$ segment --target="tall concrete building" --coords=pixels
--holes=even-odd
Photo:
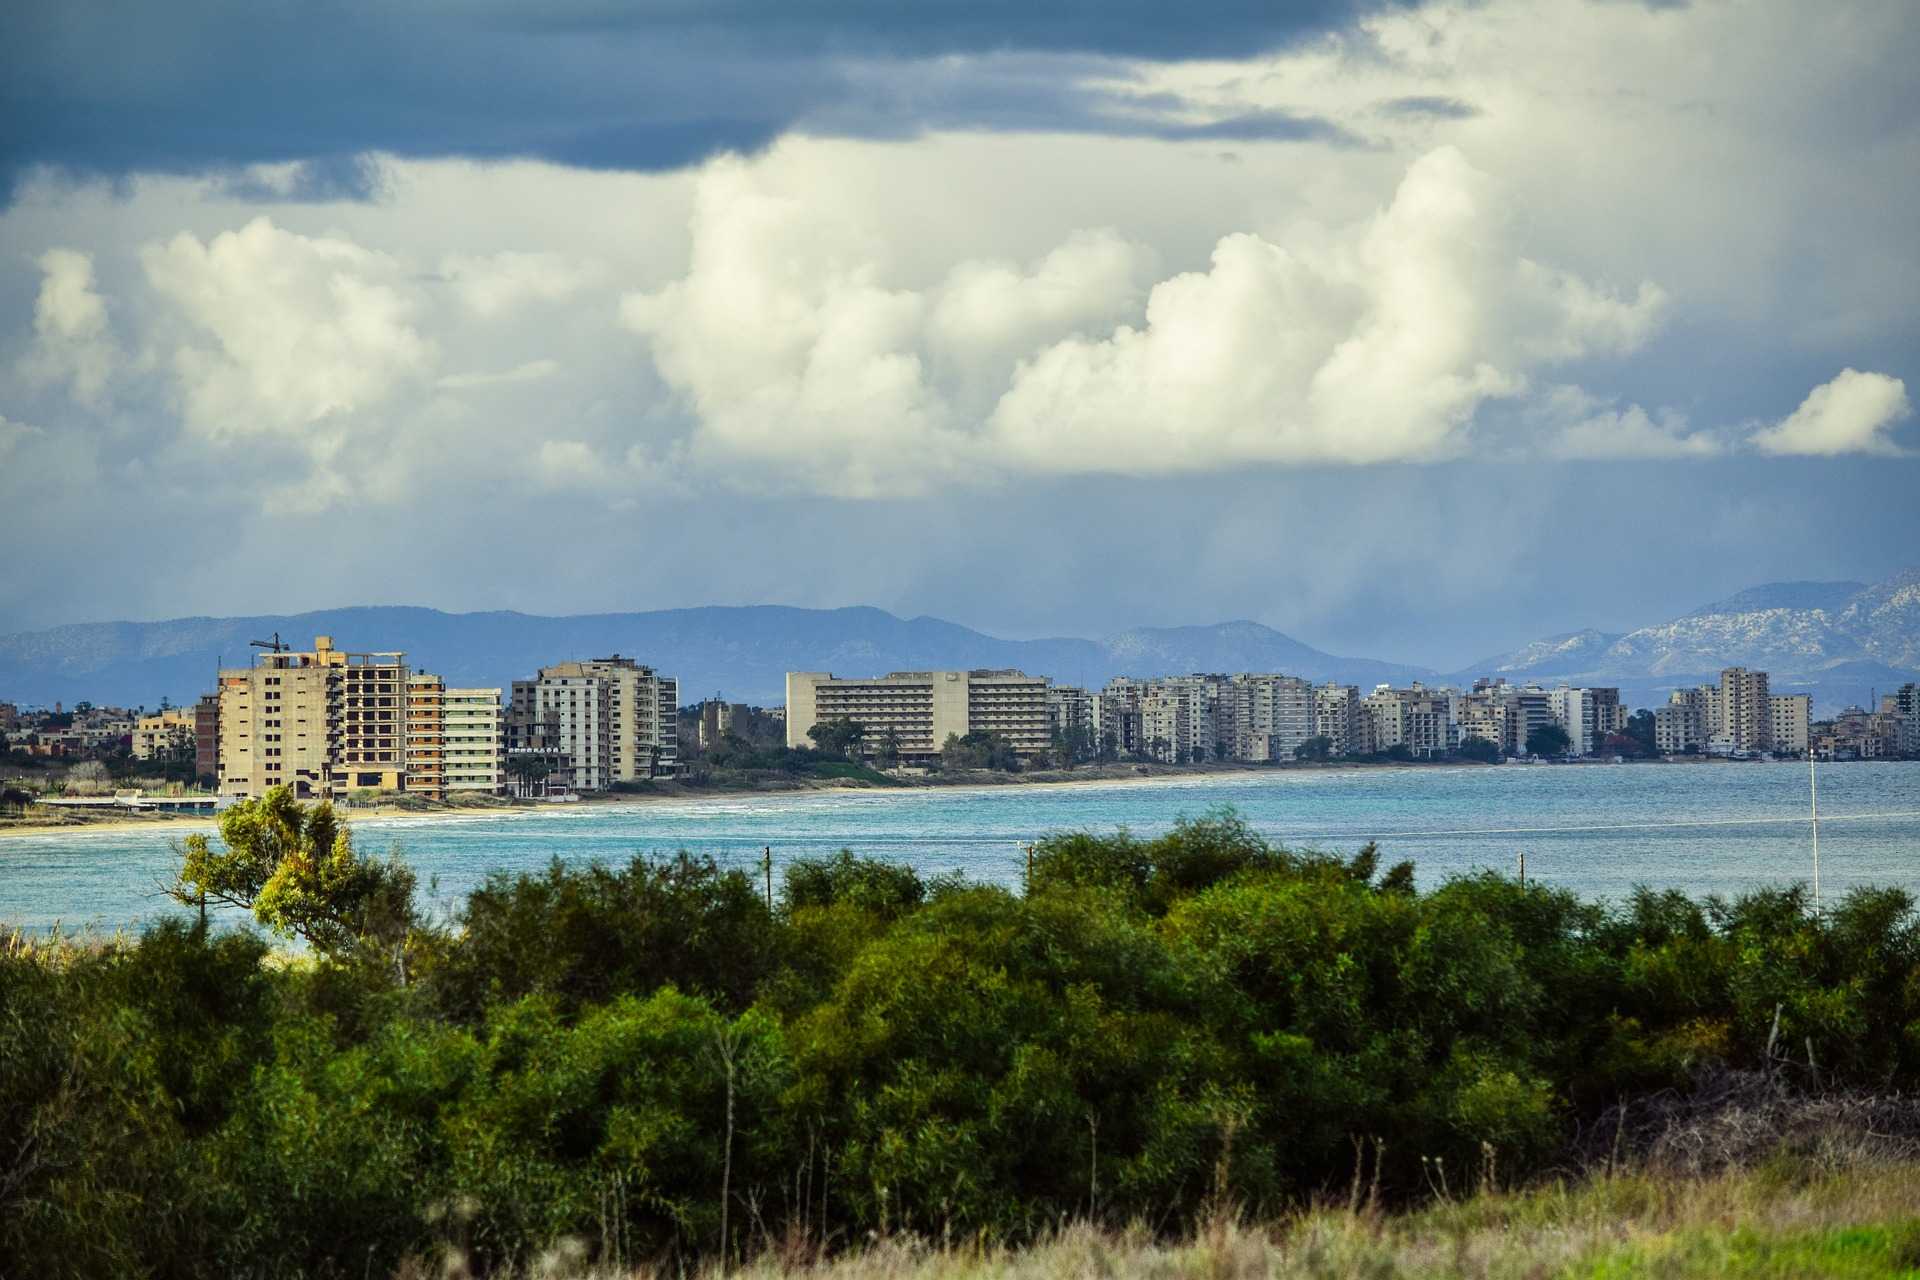
[[[1719,687],[1709,697],[1708,743],[1740,750],[1765,750],[1769,748],[1770,714],[1767,672],[1751,671],[1743,667],[1730,667],[1722,671]]]
[[[1600,736],[1596,703],[1592,690],[1561,686],[1549,692],[1549,703],[1552,722],[1567,733],[1569,741],[1568,753],[1578,756],[1591,755]]]
[[[863,750],[872,754],[888,736],[902,760],[927,761],[936,757],[949,736],[963,737],[972,732],[994,732],[1006,737],[1019,757],[1030,758],[1047,749],[1049,742],[1047,679],[1012,670],[898,672],[872,679],[842,679],[823,672],[791,672],[787,674],[786,735],[789,747],[812,747],[808,731],[816,725],[845,719],[863,726]]]
[[[219,730],[220,698],[218,693],[202,695],[194,707],[195,730],[195,764],[196,780],[218,779],[220,770]]]
[[[1811,718],[1809,694],[1795,695],[1770,695],[1768,699],[1768,743],[1771,750],[1777,752],[1805,753],[1809,747]]]
[[[445,684],[439,676],[417,672],[408,678],[406,737],[406,789],[410,793],[437,800],[445,797],[444,742]]]
[[[618,654],[607,659],[563,663],[541,669],[536,680],[514,681],[508,724],[508,752],[538,755],[564,774],[566,783],[576,791],[602,791],[619,782],[671,775],[677,764],[678,722],[677,681]]]
[[[262,652],[252,667],[219,672],[219,773],[221,794],[256,797],[281,784],[303,799],[343,799],[353,788],[403,790],[406,774],[406,725],[408,669],[402,653],[350,653],[335,649],[329,637],[317,637],[312,652]]]
[[[1674,690],[1670,695],[1668,704],[1655,710],[1655,737],[1657,750],[1664,754],[1681,754],[1702,749],[1709,739],[1710,711],[1714,700],[1712,687],[1703,685],[1694,688]]]
[[[1252,761],[1283,761],[1295,759],[1295,750],[1315,735],[1315,697],[1312,685],[1304,679],[1274,673],[1236,675],[1228,692],[1232,702],[1236,732],[1231,758]]]
[[[444,692],[442,741],[444,761],[445,791],[498,793],[504,789],[504,725],[500,688],[447,688]]]
[[[1314,736],[1329,740],[1331,753],[1335,755],[1362,753],[1372,750],[1363,732],[1360,695],[1357,686],[1328,683],[1314,690]]]
[[[1090,753],[1098,750],[1094,716],[1094,697],[1088,690],[1075,686],[1049,685],[1046,690],[1049,738],[1056,748],[1078,753]]]
[[[1400,746],[1417,759],[1436,758],[1450,750],[1449,731],[1451,717],[1448,697],[1416,683],[1406,690],[1381,686],[1361,700],[1364,728],[1363,735],[1368,741],[1367,751],[1388,751]]]

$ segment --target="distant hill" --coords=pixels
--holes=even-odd
[[[1920,569],[1876,583],[1783,583],[1757,587],[1663,624],[1621,634],[1587,630],[1542,639],[1445,677],[1426,668],[1330,655],[1250,620],[1203,626],[1131,629],[1104,639],[1005,640],[929,616],[905,620],[876,608],[713,607],[555,618],[508,612],[450,614],[424,608],[362,607],[284,616],[84,624],[0,637],[0,698],[31,705],[85,699],[104,704],[156,706],[163,696],[182,703],[210,688],[217,663],[249,662],[251,642],[276,633],[299,648],[326,634],[349,650],[396,649],[457,685],[506,686],[553,662],[622,653],[679,678],[683,702],[714,695],[763,704],[783,701],[785,671],[816,670],[860,677],[913,669],[1009,667],[1096,689],[1115,675],[1147,676],[1201,672],[1281,671],[1313,680],[1371,685],[1419,680],[1467,683],[1477,677],[1617,685],[1631,706],[1657,705],[1676,687],[1712,680],[1728,664],[1768,669],[1777,689],[1811,692],[1817,712],[1829,712],[1920,677]]]
[[[181,703],[210,688],[219,661],[235,666],[250,661],[250,642],[275,634],[302,649],[322,634],[349,650],[396,649],[457,685],[504,687],[554,662],[622,653],[679,677],[683,702],[722,693],[731,700],[783,702],[785,671],[818,669],[857,677],[911,669],[1010,667],[1096,688],[1114,676],[1281,669],[1311,678],[1364,684],[1433,677],[1426,669],[1328,655],[1254,622],[1128,631],[1103,641],[1080,639],[1004,640],[931,617],[904,620],[875,608],[810,609],[756,605],[553,618],[506,612],[451,614],[423,608],[363,607],[294,615],[84,624],[0,637],[0,698],[30,705],[85,699],[115,705],[156,705],[163,696]]]
[[[1486,674],[1548,682],[1616,684],[1635,693],[1636,706],[1664,700],[1667,689],[1716,679],[1719,669],[1735,665],[1768,670],[1777,689],[1812,693],[1818,711],[1867,702],[1871,694],[1920,677],[1920,569],[1911,569],[1876,584],[1797,582],[1758,586],[1663,624],[1619,634],[1585,631],[1547,638],[1472,665],[1454,679]]]

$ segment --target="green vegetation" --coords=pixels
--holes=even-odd
[[[1675,1216],[1676,1191],[1620,1177],[1571,1193],[1537,1181],[1551,1169],[1611,1162],[1630,1126],[1617,1105],[1738,1068],[1779,1094],[1914,1090],[1920,1074],[1920,926],[1905,893],[1861,890],[1817,918],[1798,888],[1722,902],[1643,892],[1615,910],[1486,874],[1416,890],[1410,867],[1273,848],[1223,813],[1149,840],[1064,833],[1039,842],[1025,895],[846,855],[792,865],[771,908],[760,874],[687,857],[492,877],[443,925],[416,916],[404,866],[359,855],[330,815],[277,796],[223,815],[224,846],[187,849],[181,895],[237,904],[307,944],[292,955],[202,917],[115,939],[14,939],[0,954],[0,1254],[8,1275],[381,1275],[462,1252],[477,1270],[519,1268],[559,1245],[608,1262],[675,1268],[700,1259],[841,1251],[904,1236],[991,1252],[1051,1238],[1069,1221],[1138,1232],[1137,1249],[1231,1215],[1267,1222],[1315,1204],[1355,1204],[1355,1214],[1308,1214],[1275,1238],[1233,1236],[1289,1258],[1287,1274],[1389,1274],[1417,1255],[1466,1274],[1465,1248],[1548,1250],[1510,1274],[1574,1266],[1593,1276],[1721,1264],[1753,1274],[1851,1273],[1909,1256],[1913,1173],[1880,1217],[1801,1214],[1747,1237],[1731,1218]],[[1671,1241],[1567,1226],[1611,1196],[1673,1233]],[[1807,1198],[1825,1166],[1768,1173],[1779,1196]],[[1467,1187],[1521,1190],[1455,1204]]]

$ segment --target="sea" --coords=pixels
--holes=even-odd
[[[979,882],[1018,887],[1024,874],[1027,844],[1054,831],[1162,833],[1178,821],[1230,809],[1262,835],[1287,846],[1350,855],[1368,841],[1378,842],[1382,865],[1412,859],[1421,886],[1487,870],[1529,879],[1617,902],[1639,885],[1729,896],[1760,886],[1816,881],[1810,786],[1819,792],[1818,884],[1824,901],[1862,884],[1903,886],[1920,897],[1920,762],[1862,762],[1820,766],[1816,783],[1803,761],[1335,769],[1191,775],[1046,786],[1005,785],[763,794],[354,820],[355,844],[366,851],[400,850],[418,872],[430,910],[454,913],[465,894],[491,874],[540,870],[555,858],[573,866],[687,852],[758,872],[770,853],[776,879],[788,861],[846,850],[911,865],[926,877],[959,873]],[[131,930],[178,910],[160,891],[179,866],[178,841],[200,827],[177,824],[0,838],[0,924],[37,932],[57,928]]]

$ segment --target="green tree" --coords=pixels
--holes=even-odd
[[[1503,757],[1503,752],[1499,744],[1483,738],[1467,737],[1461,741],[1455,753],[1461,758],[1488,763],[1498,763]]]
[[[169,896],[202,909],[210,901],[251,911],[257,920],[282,937],[299,937],[323,953],[340,957],[359,943],[377,943],[392,952],[396,966],[404,976],[403,947],[416,921],[413,899],[415,875],[396,854],[383,859],[365,857],[352,848],[350,831],[339,822],[329,802],[303,806],[284,785],[257,799],[238,803],[223,814],[218,828],[222,847],[217,848],[202,834],[186,839],[183,866]]]
[[[943,765],[955,769],[990,769],[1011,772],[1018,769],[1017,756],[1009,739],[997,732],[974,730],[963,736],[950,733],[941,751]]]
[[[533,784],[544,782],[551,772],[551,765],[545,758],[532,755],[514,755],[509,757],[505,767],[506,773],[520,782],[522,793]]]
[[[1641,709],[1634,712],[1628,717],[1623,732],[1640,743],[1645,754],[1651,756],[1658,754],[1657,740],[1655,731],[1656,719],[1654,711]]]
[[[828,754],[858,759],[865,734],[865,727],[847,717],[814,724],[806,733],[819,750]]]
[[[1332,738],[1325,736],[1315,736],[1298,745],[1294,750],[1295,759],[1303,761],[1324,762],[1331,758],[1334,744]]]
[[[1548,756],[1565,754],[1570,745],[1570,736],[1562,726],[1547,724],[1534,728],[1528,735],[1526,745],[1529,755]]]

